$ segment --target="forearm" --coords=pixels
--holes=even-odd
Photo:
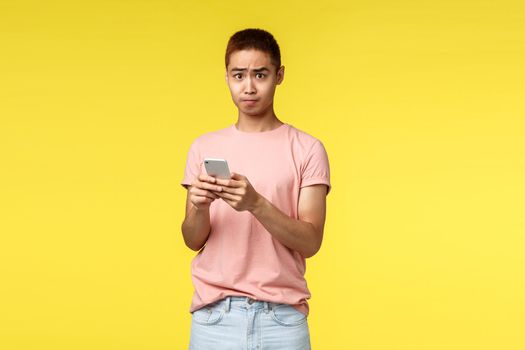
[[[313,256],[319,249],[321,244],[318,240],[314,225],[308,222],[292,218],[285,214],[264,197],[260,196],[258,201],[250,211],[265,228],[278,240],[285,246],[298,252],[306,258]]]
[[[198,251],[203,247],[207,240],[211,229],[209,207],[203,209],[199,209],[193,205],[192,205],[181,227],[185,243],[191,250]]]

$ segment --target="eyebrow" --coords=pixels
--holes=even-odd
[[[262,68],[258,68],[251,70],[255,72],[269,71],[269,69],[265,67],[260,67]],[[240,68],[236,67],[231,69],[232,73],[234,71],[245,71],[248,69],[244,68]]]

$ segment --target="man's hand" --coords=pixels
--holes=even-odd
[[[216,184],[222,187],[222,191],[213,191],[213,194],[221,198],[233,208],[238,211],[246,211],[244,210],[252,211],[257,205],[261,198],[258,192],[257,193],[245,175],[233,173],[230,179],[216,179]]]
[[[325,219],[327,186],[323,184],[318,184],[304,187],[300,189],[298,208],[298,219],[294,219],[284,213],[256,191],[245,176],[233,172],[230,179],[216,179],[216,185],[222,187],[222,192],[211,191],[237,211],[249,210],[271,235],[287,247],[296,251],[306,258],[314,256],[321,246]]]
[[[221,193],[222,189],[221,186],[217,186],[216,181],[217,179],[213,177],[203,173],[198,176],[192,183],[189,192],[189,198],[192,204],[198,209],[204,209],[209,207],[214,200],[219,198],[217,194]]]

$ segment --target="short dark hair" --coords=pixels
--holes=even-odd
[[[247,28],[233,34],[230,38],[227,45],[225,57],[225,65],[227,70],[231,54],[237,51],[248,49],[255,49],[269,54],[271,59],[272,64],[276,67],[276,71],[280,68],[281,64],[280,49],[275,39],[272,34],[265,30],[257,28]]]

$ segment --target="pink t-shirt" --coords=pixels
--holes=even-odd
[[[191,265],[192,281],[195,289],[190,312],[228,296],[247,296],[257,300],[289,304],[306,315],[310,312],[307,300],[311,296],[304,277],[306,266],[305,259],[300,253],[285,246],[272,236],[258,220],[248,211],[238,212],[220,198],[213,201],[210,206],[210,218],[211,230],[205,246],[194,258]],[[326,184],[331,189],[328,157],[323,145],[319,140],[289,124],[285,123],[275,129],[262,132],[242,132],[234,125],[197,137],[190,146],[182,185],[190,185],[199,174],[206,173],[203,163],[203,158],[223,158],[227,160],[230,170],[245,176],[257,192],[288,216],[298,220],[298,203],[300,188],[316,184]]]

